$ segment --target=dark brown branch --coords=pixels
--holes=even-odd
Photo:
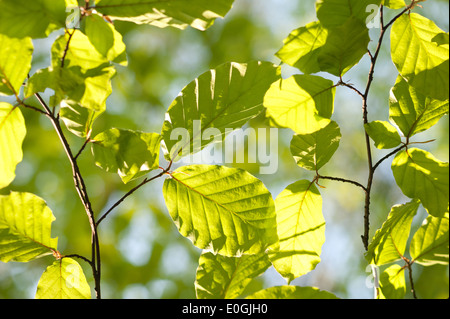
[[[361,184],[357,182],[352,180],[335,177],[328,176],[324,176],[317,174],[317,177],[320,179],[324,179],[336,181],[353,184],[353,185],[357,186],[361,188],[366,192],[366,187]]]
[[[100,283],[101,266],[99,246],[99,242],[94,214],[83,177],[82,176],[75,157],[74,157],[69,144],[63,132],[59,121],[59,117],[55,116],[49,107],[38,93],[35,93],[35,96],[41,105],[45,110],[46,116],[50,119],[61,142],[71,165],[73,178],[75,187],[87,214],[91,228],[92,237],[91,241],[92,255],[92,264],[91,262],[95,283],[95,288],[98,300],[101,298]]]

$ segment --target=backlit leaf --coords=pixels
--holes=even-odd
[[[271,265],[266,253],[251,255],[243,255],[239,257],[228,257],[208,252],[204,252],[200,257],[195,284],[197,299],[234,299],[239,297],[251,280],[265,272]]]
[[[28,37],[37,38],[43,38],[48,36],[51,32],[64,26],[66,17],[66,6],[64,0],[16,0],[12,1],[8,0],[0,0],[0,32],[11,37],[22,38]]]
[[[294,279],[299,277],[314,269],[316,265],[320,262],[320,257],[322,246],[325,241],[325,222],[322,212],[322,198],[314,183],[306,180],[301,180],[290,185],[278,195],[275,201],[277,216],[277,228],[279,240],[279,248],[271,251],[269,256],[275,268],[289,283]]]
[[[426,266],[437,264],[449,264],[449,222],[448,213],[438,219],[438,217],[428,216],[418,231],[414,235],[410,247],[410,253],[413,261]]]
[[[172,103],[167,112],[162,131],[167,158],[177,160],[181,157],[198,152],[213,141],[222,141],[226,135],[239,128],[263,111],[263,98],[270,85],[280,77],[280,69],[271,63],[267,62],[251,62],[247,64],[227,63],[203,74],[185,87],[177,98]],[[178,140],[181,134],[182,139]]]
[[[17,164],[21,162],[23,158],[22,146],[26,133],[26,128],[24,119],[19,107],[14,107],[8,103],[0,102],[0,189],[9,185],[15,179],[15,172]]]
[[[418,198],[427,210],[429,214],[437,217],[441,217],[448,211],[449,203],[449,167],[448,163],[440,161],[430,153],[419,149],[413,148],[406,151],[402,151],[397,154],[392,163],[392,168],[393,174],[398,185],[404,194],[411,198]]]
[[[91,290],[81,267],[76,261],[70,258],[64,258],[55,261],[52,265],[48,267],[42,275],[38,283],[36,295],[36,299],[91,299]]]
[[[318,76],[308,75],[295,75],[286,79],[279,80],[271,85],[264,98],[264,105],[266,108],[266,116],[272,119],[278,126],[289,128],[299,134],[309,134],[327,126],[330,122],[330,118],[333,112],[334,102],[335,88],[332,81]]]
[[[96,5],[96,10],[114,20],[120,20],[132,22],[139,24],[150,24],[161,28],[169,26],[184,29],[188,26],[201,30],[204,30],[211,26],[216,18],[224,17],[231,8],[234,0],[217,0],[213,1],[205,0],[192,0],[188,1],[180,0],[168,0],[164,1],[152,0],[99,0]]]
[[[426,130],[437,123],[441,117],[449,113],[449,104],[448,100],[442,101],[427,97],[411,86],[410,86],[400,75],[391,91],[389,102],[390,102],[389,114],[391,119],[400,129],[406,137],[410,137],[418,133]]]
[[[327,38],[328,32],[318,21],[316,21],[306,25],[306,26],[293,30],[290,34],[284,41],[284,46],[275,54],[285,63],[295,67],[307,74],[319,72],[321,70],[317,59],[321,49],[325,43]]]
[[[134,179],[142,176],[159,167],[159,153],[161,137],[156,133],[146,133],[122,129],[112,128],[101,133],[95,136],[92,141],[92,150],[96,165],[104,169],[108,172],[118,173],[125,184]]]
[[[386,149],[393,148],[397,146],[401,143],[401,138],[396,129],[389,123],[385,121],[374,121],[369,123],[365,124],[365,129],[370,137],[374,142],[376,147],[380,149]]]
[[[26,193],[11,192],[10,195],[0,195],[0,261],[5,262],[14,261],[25,262],[50,254],[55,253],[57,248],[57,238],[51,238],[51,224],[55,219],[51,211],[43,200],[34,194]]]
[[[294,135],[291,141],[290,146],[291,153],[299,166],[309,170],[316,171],[325,165],[331,158],[339,146],[341,135],[339,127],[336,122],[332,121],[326,127],[310,134],[298,134]]]
[[[242,169],[231,168],[211,165],[192,165],[179,168],[172,173],[172,177],[165,180],[163,188],[163,194],[167,208],[180,233],[191,240],[196,247],[227,256],[239,256],[243,254],[255,254],[263,252],[271,245],[277,242],[277,231],[275,206],[271,195],[262,182]]]
[[[405,204],[393,206],[389,214],[387,219],[383,224],[381,228],[377,230],[372,241],[369,246],[366,254],[366,258],[370,264],[383,265],[400,259],[405,253],[406,245],[409,235],[413,218],[416,215],[419,204],[419,200],[414,200]]]
[[[393,24],[391,32],[391,50],[392,60],[396,66],[399,72],[406,80],[409,84],[426,96],[441,100],[445,100],[449,98],[449,42],[448,34],[442,30],[432,21],[416,13],[404,14]]]
[[[22,38],[24,39],[11,38],[0,33],[0,95],[18,95],[20,89],[30,70],[33,50],[33,46],[31,38]]]
[[[380,294],[377,299],[403,299],[406,293],[406,288],[405,275],[404,268],[397,264],[393,264],[383,271],[380,276]]]

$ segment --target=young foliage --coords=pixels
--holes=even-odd
[[[416,13],[411,13],[407,15],[403,15],[393,24],[391,34],[391,51],[392,59],[402,77],[412,86],[423,94],[435,99],[444,100],[449,98],[449,36],[432,21]],[[431,84],[429,79],[433,79]]]
[[[198,299],[232,299],[239,298],[248,284],[256,277],[262,274],[272,265],[266,253],[250,255],[243,255],[240,257],[227,257],[219,254],[215,255],[209,252],[203,252],[199,260],[199,265],[197,270],[195,283],[196,295]]]
[[[129,66],[124,38],[112,22],[116,20],[161,27],[206,29],[231,9],[234,0],[165,0],[93,0],[89,1],[59,0],[14,1],[0,0],[0,94],[15,99],[15,104],[0,102],[0,189],[9,186],[15,178],[16,167],[23,157],[22,145],[27,131],[21,108],[33,110],[49,119],[56,132],[71,166],[73,183],[88,218],[91,234],[91,259],[78,255],[63,255],[57,250],[58,238],[51,238],[51,225],[55,217],[43,199],[30,193],[12,191],[7,195],[0,195],[0,261],[27,262],[49,254],[55,258],[37,283],[36,299],[91,298],[91,288],[76,257],[91,266],[96,297],[101,298],[101,267],[99,225],[123,201],[149,182],[166,175],[162,193],[168,212],[180,234],[202,250],[195,280],[196,297],[200,299],[244,297],[249,283],[272,266],[288,283],[312,271],[321,260],[322,247],[325,242],[325,227],[319,181],[325,179],[354,184],[364,191],[364,233],[362,237],[367,261],[372,267],[383,266],[384,270],[376,280],[375,298],[405,298],[407,270],[414,298],[412,268],[415,262],[426,267],[438,264],[448,265],[449,233],[449,163],[436,159],[430,152],[411,147],[411,138],[435,125],[449,111],[448,90],[449,36],[431,20],[411,11],[424,1],[382,0],[316,0],[317,20],[293,30],[275,55],[283,62],[304,73],[281,79],[281,67],[269,62],[225,63],[205,72],[186,85],[167,109],[160,134],[106,127],[91,137],[97,118],[105,112],[117,66]],[[297,165],[316,175],[310,180],[300,179],[287,186],[275,199],[259,178],[240,168],[198,164],[171,169],[173,162],[202,150],[213,142],[221,142],[234,130],[239,129],[261,114],[274,126],[293,130],[290,152]],[[332,119],[336,92],[341,86],[362,97],[362,132],[365,138],[368,169],[367,184],[319,173],[337,151],[342,137],[340,124]],[[90,143],[93,163],[107,172],[117,173],[124,184],[143,178],[99,217],[93,207],[78,158]],[[404,195],[412,199],[407,203],[393,206],[386,220],[369,243],[371,196],[377,167],[392,156],[392,175]],[[376,75],[375,68],[386,32],[391,27],[391,58],[399,73],[386,104],[390,122],[369,118],[370,90]],[[272,287],[250,294],[249,299],[336,299],[336,295],[316,288],[291,285]],[[46,38],[54,31],[62,29],[51,46],[50,65],[30,74],[34,48],[33,39]],[[365,91],[361,91],[343,78],[367,53],[370,64]],[[368,51],[372,13],[378,11],[380,32],[375,52]],[[411,238],[411,226],[421,204],[429,215]],[[85,140],[76,154],[62,122],[70,133]],[[379,149],[395,149],[375,162],[371,142]],[[390,22],[385,21],[384,8],[401,9]],[[160,146],[169,164],[160,168]],[[321,75],[319,71],[337,77],[336,82]],[[52,94],[47,102],[40,96],[44,92]],[[160,172],[150,177],[145,175],[159,168]],[[38,108],[30,102],[34,97],[40,103]]]
[[[214,1],[204,0],[193,0],[189,1],[171,0],[162,1],[152,0],[101,0],[96,2],[95,9],[99,12],[115,20],[127,21],[139,24],[150,24],[162,28],[170,26],[175,28],[184,29],[188,26],[201,30],[205,30],[212,25],[216,18],[223,17],[231,8],[234,0],[218,0]]]
[[[167,159],[177,161],[181,157],[198,152],[211,142],[221,142],[232,130],[240,128],[249,120],[261,113],[263,109],[262,103],[264,95],[270,85],[280,77],[280,69],[271,63],[254,61],[246,64],[232,63],[226,63],[201,75],[196,79],[187,85],[172,103],[166,114],[161,135],[163,136],[165,155]],[[177,140],[181,135],[181,140]]]
[[[442,217],[449,209],[449,164],[438,160],[430,153],[416,148],[412,148],[407,151],[402,151],[397,154],[392,163],[392,168],[393,174],[398,185],[406,196],[419,199],[430,215],[437,217]]]
[[[11,192],[11,194],[6,196],[0,196],[0,261],[5,262],[14,261],[25,262],[50,254],[57,254],[57,238],[51,238],[51,224],[55,219],[54,215],[43,200],[35,195],[28,193]]]
[[[40,279],[37,286],[36,299],[91,299],[91,290],[81,267],[76,261],[70,258],[63,258],[58,260],[57,260],[45,270]]]
[[[266,109],[266,116],[272,119],[278,126],[292,129],[295,133],[302,134],[310,134],[327,126],[333,113],[334,105],[335,87],[331,81],[318,76],[306,75],[295,75],[287,79],[281,79],[271,85],[264,98],[264,106]]]
[[[17,107],[13,107],[10,103],[0,102],[0,183],[0,189],[9,185],[15,179],[15,172],[17,164],[21,162],[23,157],[22,146],[23,141],[26,135],[26,128],[24,119],[20,109]]]
[[[197,247],[227,256],[239,256],[243,254],[254,254],[263,252],[272,244],[277,242],[277,231],[275,207],[271,194],[265,187],[262,182],[244,170],[213,165],[192,165],[182,167],[174,171],[168,179],[164,181],[163,194],[168,210],[180,233],[191,240]]]
[[[290,185],[278,195],[275,201],[277,216],[277,228],[279,240],[279,246],[269,253],[270,259],[276,269],[289,283],[294,279],[299,277],[314,269],[316,265],[320,262],[320,257],[322,246],[325,241],[325,221],[322,214],[322,198],[313,182],[305,180],[301,180]]]

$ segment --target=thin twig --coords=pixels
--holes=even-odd
[[[335,177],[328,176],[324,176],[317,174],[317,177],[320,179],[324,179],[336,181],[347,183],[349,183],[357,186],[361,188],[366,192],[366,187],[359,183],[355,181],[347,179]]]
[[[128,197],[131,195],[140,188],[150,182],[160,177],[169,172],[170,169],[172,164],[172,160],[168,166],[168,167],[158,174],[150,178],[145,178],[141,183],[130,190],[117,201],[97,220],[96,224],[97,228],[98,226],[102,220],[103,220],[118,206]]]

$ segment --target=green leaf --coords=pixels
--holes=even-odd
[[[199,151],[213,141],[222,141],[228,133],[235,129],[241,128],[246,122],[261,113],[264,109],[262,105],[264,95],[271,84],[280,77],[280,69],[271,63],[254,61],[247,64],[227,63],[205,73],[187,85],[172,103],[167,112],[162,131],[166,155],[168,159],[178,160],[181,156],[185,156]],[[183,138],[178,142],[179,133]],[[214,139],[210,139],[210,135],[214,135]],[[208,138],[203,138],[204,134]]]
[[[104,169],[108,172],[117,172],[125,184],[132,180],[142,176],[159,167],[159,153],[161,137],[156,133],[146,133],[122,129],[112,128],[101,133],[94,137],[92,141],[92,150],[96,165]]]
[[[91,290],[81,267],[76,261],[70,258],[64,258],[54,262],[51,266],[48,267],[42,275],[38,283],[36,295],[36,299],[91,299]]]
[[[205,30],[212,25],[215,19],[221,17],[222,19],[231,8],[234,0],[217,0],[213,1],[207,0],[192,0],[188,1],[176,0],[168,0],[164,1],[152,0],[100,0],[96,5],[96,10],[103,14],[108,16],[114,20],[120,20],[133,22],[139,24],[150,24],[162,28],[169,26],[181,29],[185,29],[188,25],[199,30]]]
[[[180,233],[191,240],[196,247],[231,257],[264,252],[267,247],[277,242],[276,219],[275,206],[271,195],[262,182],[242,169],[231,168],[209,165],[192,165],[179,168],[172,173],[172,177],[165,180],[163,188],[163,194],[167,208]]]
[[[0,102],[0,189],[7,186],[14,180],[16,167],[23,159],[22,144],[26,135],[26,128],[24,119],[19,107],[14,107],[8,103]]]
[[[382,0],[382,4],[386,7],[390,8],[391,9],[398,9],[405,8],[406,6],[406,4],[404,0]]]
[[[379,6],[382,0],[316,0],[316,6],[317,16],[321,23],[327,28],[331,28],[340,26],[346,23],[349,18],[356,18],[361,22],[366,23],[371,11],[368,10],[369,6]]]
[[[396,20],[392,27],[391,34],[391,50],[392,60],[396,66],[399,72],[406,80],[409,84],[426,96],[441,100],[445,100],[449,98],[449,47],[448,34],[436,26],[434,22],[416,13],[411,13],[403,16]]]
[[[380,299],[403,299],[406,293],[406,286],[404,268],[397,264],[393,264],[383,271],[380,276],[380,295],[377,297]]]
[[[126,67],[127,63],[126,52],[126,47],[123,41],[122,35],[116,30],[113,24],[106,22],[103,18],[95,14],[85,17],[85,33],[91,43],[101,55],[107,59],[107,60],[115,62]]]
[[[391,91],[389,102],[390,102],[390,107],[389,112],[391,121],[397,125],[406,137],[410,137],[418,133],[428,129],[437,123],[442,116],[449,113],[449,104],[448,100],[442,101],[427,97],[411,86],[410,86],[400,75]]]
[[[82,138],[86,138],[91,132],[93,123],[97,117],[102,113],[100,112],[96,112],[91,109],[85,108],[72,101],[66,100],[61,102],[61,106],[59,114],[64,123],[70,132]]]
[[[0,6],[2,9],[0,12],[0,32],[11,37],[22,38],[28,37],[37,38],[45,38],[53,31],[65,26],[66,12],[65,0],[16,0],[12,1],[8,0],[0,0]]]
[[[317,57],[319,66],[321,71],[325,71],[339,77],[343,75],[361,60],[361,59],[367,52],[368,45],[370,40],[368,29],[364,23],[357,18],[351,17],[342,24],[333,28],[328,31],[327,39],[325,44],[321,49]]]
[[[234,299],[239,297],[253,278],[257,277],[266,271],[271,265],[266,253],[251,255],[243,255],[240,257],[228,257],[217,254],[217,256],[209,252],[204,252],[200,257],[195,283],[196,295],[198,299]]]
[[[393,206],[389,214],[387,219],[383,224],[381,228],[377,230],[372,241],[369,246],[366,255],[367,261],[372,264],[381,265],[399,260],[405,253],[406,246],[410,231],[413,218],[416,215],[419,204],[419,200],[414,200],[405,204]]]
[[[281,61],[298,69],[307,74],[315,73],[321,71],[319,64],[317,59],[322,47],[326,43],[328,32],[318,21],[310,23],[305,26],[292,31],[288,37],[284,41],[284,46],[275,54]]]
[[[31,38],[15,39],[17,38],[10,38],[6,35],[0,34],[0,95],[18,95],[24,80],[26,79],[27,75],[31,68],[31,64],[33,49]]]
[[[3,262],[15,261],[20,262],[26,262],[49,254],[56,253],[57,245],[57,238],[51,238],[51,224],[55,219],[51,211],[47,206],[44,200],[33,194],[25,193],[11,192],[10,195],[0,196],[0,260]]]
[[[333,294],[329,292],[320,290],[314,287],[285,286],[277,286],[258,291],[245,299],[339,299]]]
[[[419,198],[423,206],[427,209],[428,213],[436,217],[441,217],[448,211],[449,203],[449,164],[438,160],[430,153],[416,148],[412,148],[398,153],[394,159],[392,165],[393,174],[398,185],[404,194],[411,198]]]
[[[264,98],[264,105],[266,108],[266,116],[272,119],[278,126],[289,128],[299,134],[309,134],[327,126],[330,122],[330,118],[333,112],[334,102],[335,88],[332,81],[318,76],[308,75],[295,75],[286,79],[279,80],[271,85]]]
[[[318,170],[326,164],[331,158],[337,149],[338,149],[341,136],[340,129],[337,123],[332,120],[326,127],[310,134],[298,134],[294,135],[291,141],[290,146],[291,153],[296,161],[297,165],[306,169],[315,171]]]
[[[392,126],[389,122],[383,121],[374,121],[364,125],[367,133],[374,142],[376,147],[380,149],[388,149],[393,148],[397,146],[401,143],[401,138],[396,128]]]
[[[269,256],[276,270],[286,279],[288,283],[314,269],[316,265],[320,262],[320,257],[322,246],[325,241],[325,222],[322,212],[322,198],[314,183],[306,180],[301,180],[290,185],[278,195],[275,201],[277,216],[277,228],[279,240],[279,248],[275,250],[270,251]]]
[[[410,253],[413,261],[426,266],[437,264],[449,264],[449,219],[448,213],[439,218],[431,216],[428,216],[418,231],[414,235],[410,247]]]

